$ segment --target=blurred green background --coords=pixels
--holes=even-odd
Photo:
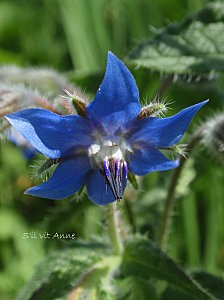
[[[23,67],[48,67],[56,69],[74,83],[80,86],[92,97],[102,79],[108,50],[112,51],[121,59],[125,59],[130,51],[141,40],[153,35],[154,30],[165,26],[171,22],[182,20],[187,14],[201,8],[210,1],[202,0],[190,0],[186,1],[172,0],[58,0],[14,0],[6,1],[0,0],[0,65],[15,65]],[[40,239],[22,239],[24,232],[52,232],[75,233],[77,238],[90,239],[102,237],[104,225],[103,210],[93,205],[84,194],[80,202],[69,201],[56,202],[44,199],[39,199],[23,194],[24,190],[32,185],[30,162],[26,161],[20,149],[6,141],[1,143],[0,173],[0,299],[7,300],[12,299],[21,287],[31,276],[34,266],[50,250],[63,248],[68,241]],[[168,252],[180,264],[191,269],[202,269],[217,275],[223,275],[224,257],[224,200],[224,180],[223,167],[202,146],[188,162],[179,185],[176,208]],[[134,225],[135,230],[147,235],[153,239],[159,223],[170,172],[148,174],[143,178],[141,191],[131,193],[130,202],[134,220],[130,219],[129,212],[122,216]],[[223,107],[224,95],[220,83],[189,85],[179,81],[171,84],[162,97],[172,103],[172,114],[181,108],[209,98],[213,99],[190,128],[192,132],[200,122],[214,111],[218,111]],[[162,80],[161,75],[144,69],[138,69],[128,65],[136,78],[143,103],[153,98],[161,85]]]

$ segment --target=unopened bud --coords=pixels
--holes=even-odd
[[[204,127],[203,133],[203,137],[202,141],[205,146],[209,149],[211,153],[216,155],[217,156],[222,159],[224,158],[224,113],[223,113],[216,115],[207,121]]]
[[[64,90],[67,96],[61,96],[64,98],[74,107],[78,115],[79,115],[85,118],[86,116],[85,110],[86,106],[88,103],[87,99],[82,95],[81,96],[81,92],[77,89],[76,88],[73,92],[73,93],[68,92],[70,91]]]
[[[15,66],[4,66],[0,68],[0,81],[9,85],[21,84],[34,90],[36,89],[45,95],[49,99],[54,99],[63,89],[68,88],[69,84],[64,76],[52,69],[42,68],[23,68]]]
[[[167,110],[167,104],[165,102],[161,102],[153,101],[152,102],[145,106],[143,106],[137,118],[138,119],[140,119],[150,117],[160,116],[164,114]]]

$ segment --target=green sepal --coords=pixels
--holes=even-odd
[[[133,188],[137,190],[139,187],[136,177],[133,173],[129,171],[128,174],[128,179],[131,184],[132,184]]]

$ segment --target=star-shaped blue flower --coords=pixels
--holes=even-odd
[[[149,117],[141,119],[137,119],[141,109],[139,98],[139,92],[132,74],[116,56],[109,52],[105,76],[94,99],[85,109],[86,118],[76,115],[61,116],[44,109],[32,108],[16,112],[7,116],[8,120],[27,141],[47,157],[60,160],[58,165],[51,178],[42,184],[28,189],[25,193],[40,197],[52,199],[63,199],[79,190],[85,182],[90,199],[96,204],[103,205],[122,199],[127,180],[128,170],[137,175],[144,175],[150,172],[172,169],[178,166],[179,160],[170,160],[163,155],[159,149],[169,147],[175,144],[180,140],[194,115],[207,101],[202,102],[182,110],[172,117],[164,118]]]

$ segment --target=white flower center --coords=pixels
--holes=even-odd
[[[109,186],[116,200],[120,201],[122,198],[125,186],[127,181],[128,169],[126,161],[127,154],[132,152],[130,147],[125,140],[121,140],[118,142],[113,141],[109,139],[105,139],[101,140],[97,140],[97,142],[91,145],[88,149],[88,155],[93,169],[98,169],[103,177],[107,186]]]
[[[114,142],[110,140],[105,140],[101,141],[98,141],[90,146],[88,149],[88,155],[90,159],[90,162],[93,168],[94,169],[98,169],[103,163],[105,159],[110,160],[110,159],[121,160],[125,160],[127,155],[127,154],[132,152],[131,148],[127,143],[126,141]]]

